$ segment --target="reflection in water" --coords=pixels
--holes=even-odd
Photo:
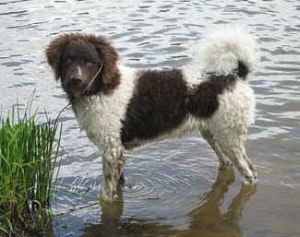
[[[237,195],[232,199],[231,203],[227,209],[223,214],[221,208],[225,195],[229,188],[230,184],[234,182],[234,177],[233,170],[231,169],[226,171],[220,171],[217,178],[215,182],[212,186],[211,191],[205,194],[200,200],[199,207],[194,210],[190,213],[190,230],[186,231],[182,236],[203,236],[207,237],[212,236],[220,236],[224,237],[226,236],[230,237],[237,236],[242,236],[242,233],[239,227],[239,220],[241,216],[244,204],[255,192],[257,186],[249,185],[243,185]]]
[[[124,219],[122,218],[123,210],[123,199],[120,190],[120,200],[113,202],[101,202],[102,215],[100,224],[86,227],[84,236],[163,236],[176,236],[181,237],[194,236],[192,237],[203,236],[207,237],[214,236],[230,237],[237,236],[242,236],[242,232],[239,226],[239,222],[245,202],[255,193],[256,186],[245,186],[243,185],[238,193],[232,200],[226,212],[221,212],[221,207],[226,193],[234,180],[234,174],[232,170],[228,170],[226,171],[220,171],[217,178],[210,191],[200,196],[199,204],[194,210],[189,213],[190,221],[188,230],[176,230],[176,226],[162,225],[151,220],[130,218]]]

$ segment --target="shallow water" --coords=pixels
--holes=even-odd
[[[3,114],[15,102],[25,107],[32,92],[36,89],[32,110],[39,109],[42,119],[44,109],[54,118],[67,102],[58,84],[54,82],[51,72],[45,61],[44,50],[49,41],[59,33],[75,31],[101,34],[107,36],[117,48],[124,64],[140,68],[153,67],[174,67],[190,65],[196,57],[197,44],[206,32],[220,24],[233,23],[245,26],[257,38],[260,58],[251,82],[257,97],[257,121],[250,129],[247,147],[249,155],[258,167],[259,180],[256,188],[241,187],[239,175],[234,182],[231,172],[217,174],[217,158],[200,137],[191,137],[150,145],[127,155],[128,160],[125,172],[127,183],[121,199],[112,204],[104,203],[99,204],[97,198],[100,184],[101,164],[98,151],[79,130],[71,110],[62,113],[63,129],[63,147],[67,153],[63,158],[57,185],[64,191],[59,191],[53,203],[54,214],[52,236],[228,236],[285,237],[300,236],[300,89],[300,13],[300,3],[294,0],[236,1],[190,1],[186,0],[176,1],[130,0],[126,1],[90,0],[73,1],[69,0],[49,1],[17,0],[1,0],[0,5],[0,95]]]

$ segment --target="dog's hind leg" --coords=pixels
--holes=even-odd
[[[222,139],[218,138],[216,140],[224,154],[231,160],[236,167],[240,173],[243,179],[243,182],[247,184],[252,183],[250,184],[256,183],[257,173],[255,167],[252,163],[248,157],[246,153],[245,144],[246,136],[244,135],[232,134],[231,135],[227,134],[227,136],[222,136]]]
[[[123,149],[124,150],[122,146],[115,146],[104,149],[102,157],[103,175],[101,187],[101,195],[103,199],[111,200],[117,197],[117,189],[123,172],[125,161],[122,157],[123,153]]]
[[[229,158],[224,154],[219,146],[216,142],[212,133],[208,130],[202,130],[201,133],[203,137],[208,143],[215,152],[218,158],[220,163],[219,168],[221,170],[225,170],[229,168],[233,165]]]

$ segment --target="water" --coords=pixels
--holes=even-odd
[[[296,237],[300,236],[300,107],[300,24],[300,1],[267,0],[263,1],[195,1],[114,0],[50,1],[16,0],[0,0],[0,62],[1,82],[0,86],[1,104],[4,111],[17,102],[24,108],[32,92],[36,89],[32,110],[39,109],[41,119],[44,109],[54,118],[67,102],[58,84],[54,80],[44,55],[44,50],[49,41],[62,32],[85,32],[105,35],[113,42],[126,65],[142,68],[163,67],[177,67],[191,64],[196,55],[197,44],[208,30],[217,25],[227,23],[244,24],[257,39],[260,52],[260,61],[256,68],[251,82],[257,97],[257,117],[255,125],[251,127],[247,147],[249,155],[258,167],[259,179],[256,189],[241,187],[240,177],[233,181],[232,173],[218,174],[216,157],[200,137],[191,137],[150,145],[127,155],[128,160],[125,173],[127,182],[122,199],[111,204],[98,202],[97,196],[99,191],[101,171],[101,163],[98,151],[79,130],[73,114],[70,110],[63,113],[63,145],[65,152],[57,184],[63,191],[58,192],[53,204],[54,213],[53,228],[49,236],[200,236],[249,236]]]

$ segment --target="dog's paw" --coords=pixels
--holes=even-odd
[[[257,180],[257,171],[254,165],[252,164],[250,164],[250,168],[253,174],[255,180],[256,178]]]

